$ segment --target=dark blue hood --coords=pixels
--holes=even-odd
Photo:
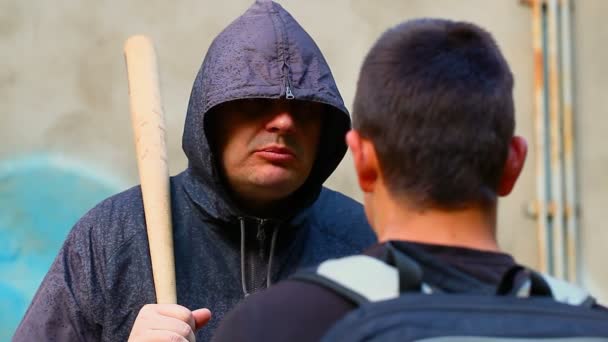
[[[346,148],[344,137],[350,126],[350,119],[328,65],[316,44],[294,18],[277,3],[258,0],[241,16],[233,22],[217,36],[211,45],[195,80],[191,94],[185,124],[182,146],[189,160],[187,192],[196,203],[215,219],[230,220],[245,214],[233,202],[219,172],[217,160],[210,145],[206,117],[217,104],[240,99],[253,98],[293,98],[299,100],[319,102],[329,106],[324,120],[318,157],[308,180],[290,199],[289,210],[281,215],[288,216],[313,203],[320,191],[322,184],[335,169],[345,154]]]

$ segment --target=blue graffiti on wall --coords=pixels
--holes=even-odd
[[[75,222],[88,210],[101,200],[125,187],[120,183],[99,175],[79,164],[60,157],[43,155],[35,155],[30,157],[0,162],[0,318],[0,342],[9,340],[28,306],[30,301],[56,255],[67,234]]]

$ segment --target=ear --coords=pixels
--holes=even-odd
[[[497,194],[500,196],[507,196],[512,190],[523,168],[527,153],[527,143],[525,139],[519,136],[515,136],[510,140],[508,155],[503,169],[503,173],[499,183]]]
[[[354,162],[359,185],[362,191],[366,193],[373,192],[379,176],[379,172],[377,159],[375,149],[371,141],[362,137],[356,130],[350,130],[346,136],[346,142],[350,149]]]

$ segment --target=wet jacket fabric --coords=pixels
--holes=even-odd
[[[194,83],[187,113],[183,138],[183,148],[189,160],[188,169],[171,178],[171,188],[178,302],[192,310],[208,306],[213,313],[213,320],[196,334],[198,341],[207,341],[226,312],[249,293],[292,274],[297,268],[311,266],[327,259],[356,253],[375,242],[360,205],[346,196],[321,186],[345,154],[344,135],[350,125],[349,117],[328,66],[317,46],[297,22],[278,4],[268,1],[258,1],[223,31],[212,43]],[[145,227],[145,221],[140,188],[135,187],[102,202],[80,219],[70,233],[33,300],[14,336],[14,341],[123,341],[127,339],[138,312],[144,304],[155,302],[155,297]],[[214,114],[213,107],[225,102],[245,98],[284,98],[320,102],[329,107],[324,115],[319,152],[311,174],[303,186],[287,199],[285,209],[271,217],[253,217],[236,206],[218,170],[216,157],[210,144],[206,118]]]

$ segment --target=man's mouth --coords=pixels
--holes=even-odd
[[[267,146],[256,150],[255,154],[262,158],[267,160],[271,162],[281,163],[290,162],[296,159],[295,152],[291,149],[285,146],[276,145]]]

